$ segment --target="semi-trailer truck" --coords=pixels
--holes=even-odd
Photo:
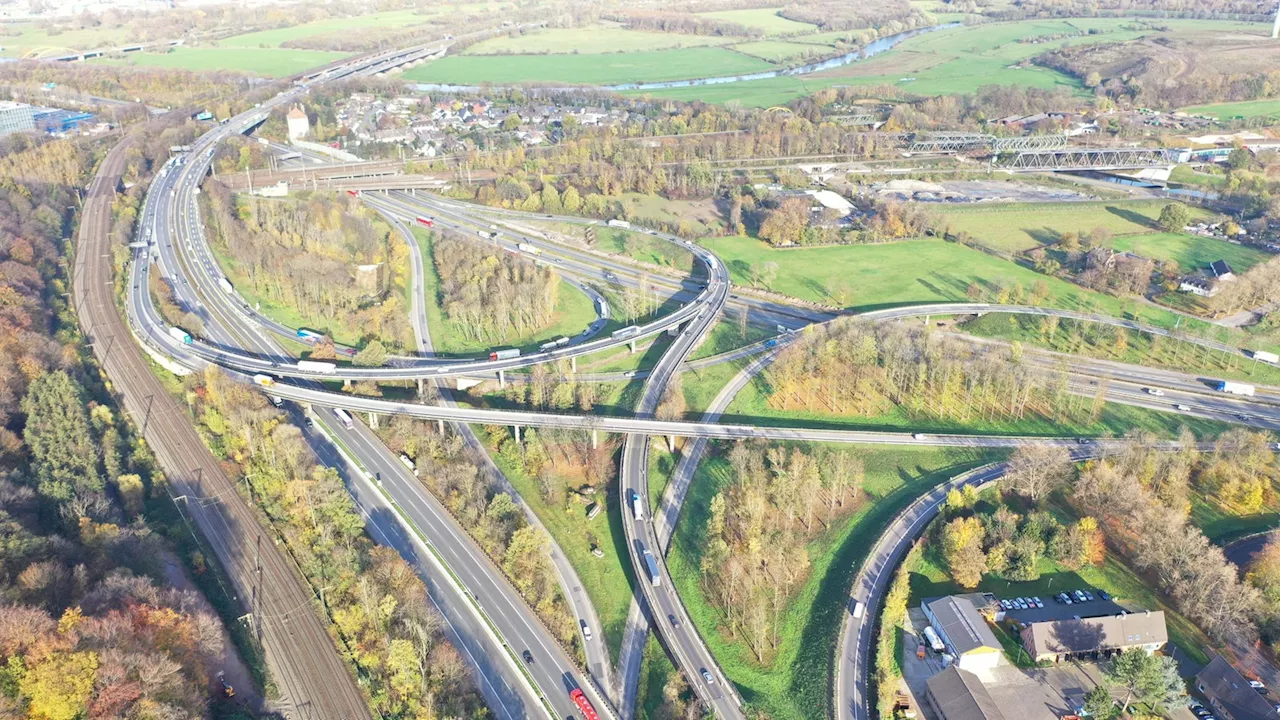
[[[309,344],[313,344],[323,339],[324,335],[320,333],[303,328],[298,328],[296,331],[297,338]]]
[[[567,337],[563,337],[544,343],[540,346],[540,350],[547,351],[566,346],[571,340]]]
[[[419,471],[414,461],[402,452],[399,456],[401,463],[411,472],[416,476],[419,476]]]
[[[644,550],[643,557],[649,576],[652,586],[657,587],[661,585],[661,576],[655,559],[651,552]]]
[[[223,277],[219,277],[218,282],[219,286],[225,294],[231,294],[234,292],[234,288],[227,278]]]
[[[517,248],[521,251],[536,256],[542,253],[541,249],[526,243],[518,243]]]
[[[1252,355],[1254,359],[1273,364],[1280,363],[1280,355],[1265,351],[1254,351]]]
[[[489,357],[490,361],[504,360],[516,358],[520,356],[520,349],[504,349],[491,352]]]
[[[275,384],[275,380],[272,376],[263,374],[257,374],[253,376],[253,382],[261,386],[270,387]]]
[[[615,227],[619,228],[630,229],[632,224],[627,221],[612,219],[608,220],[606,224],[611,227]]]
[[[570,691],[570,698],[586,720],[600,720],[593,706],[580,688],[575,688]]]
[[[1218,381],[1215,386],[1215,389],[1223,393],[1247,396],[1253,396],[1255,393],[1255,387],[1251,385],[1227,381]]]
[[[428,227],[433,227],[434,223],[434,219],[422,216],[418,216],[416,219],[417,222],[422,225]]]
[[[298,369],[302,371],[323,374],[334,374],[336,370],[336,364],[328,362],[324,362],[304,360],[300,360],[297,364]]]
[[[621,339],[625,339],[637,334],[639,331],[639,327],[635,326],[629,326],[613,332],[611,336],[614,340]]]
[[[175,339],[185,344],[189,345],[193,343],[191,335],[181,328],[175,327],[170,327],[168,330],[168,334]]]
[[[333,413],[338,420],[342,423],[345,428],[352,429],[354,425],[353,420],[349,413],[341,408],[334,408]]]

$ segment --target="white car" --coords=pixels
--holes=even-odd
[[[1190,407],[1184,404],[1178,404],[1174,406],[1176,410],[1184,412],[1190,412]]]
[[[1164,393],[1161,389],[1149,387],[1144,389],[1150,395],[1159,397],[1164,395]]]

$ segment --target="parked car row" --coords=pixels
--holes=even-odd
[[[1096,590],[1096,597],[1094,591],[1077,589],[1073,591],[1067,591],[1059,593],[1054,599],[1061,604],[1070,605],[1093,601],[1096,599],[1107,601],[1111,600],[1111,595],[1104,590]]]
[[[1044,607],[1043,603],[1039,597],[1021,597],[1017,598],[998,600],[1001,609],[1005,611],[1035,609]]]

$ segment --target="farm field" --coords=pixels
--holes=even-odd
[[[412,10],[397,10],[356,16],[324,19],[290,27],[271,29],[236,35],[225,38],[215,43],[220,47],[253,48],[277,48],[286,42],[315,36],[345,33],[354,31],[387,28],[400,29],[428,23],[433,18],[431,14],[419,13]]]
[[[29,23],[12,23],[7,30],[17,30],[20,34],[0,36],[0,56],[17,58],[28,57],[43,57],[69,53],[74,50],[85,50],[116,46],[130,41],[128,28],[92,28],[51,33],[40,29]]]
[[[556,28],[541,30],[531,30],[515,36],[503,36],[480,42],[465,49],[462,54],[468,56],[503,54],[593,54],[660,50],[674,48],[728,44],[734,38],[637,31],[611,25],[597,25],[581,28]]]
[[[1238,117],[1249,118],[1268,116],[1280,116],[1280,99],[1263,100],[1205,105],[1182,108],[1182,111],[1191,114],[1200,114],[1212,116],[1222,120],[1227,120]]]
[[[400,77],[411,81],[461,84],[546,83],[592,85],[604,85],[684,79],[694,75],[729,75],[766,70],[774,67],[767,62],[722,48],[704,47],[599,55],[448,56],[408,71]]]
[[[771,62],[778,63],[801,61],[809,57],[817,58],[823,56],[829,55],[834,52],[833,48],[824,44],[818,44],[777,40],[764,40],[733,45],[732,50]]]
[[[778,13],[782,8],[761,8],[705,12],[698,15],[723,21],[737,23],[762,32],[768,36],[789,35],[814,32],[817,28],[812,24],[794,21],[781,17]]]
[[[91,60],[91,62],[115,65],[169,68],[196,71],[234,71],[250,73],[267,77],[285,77],[348,57],[347,53],[292,49],[266,48],[181,47],[166,53],[134,53],[127,56]]]
[[[864,459],[866,475],[864,501],[854,514],[808,543],[809,576],[781,613],[778,623],[780,641],[777,654],[767,666],[759,664],[744,643],[729,636],[719,627],[720,612],[709,603],[702,589],[700,563],[711,498],[732,479],[729,464],[723,457],[710,457],[701,464],[688,492],[667,561],[672,578],[694,622],[731,681],[737,685],[745,702],[777,720],[792,720],[815,717],[814,708],[825,708],[830,695],[829,676],[851,581],[871,542],[897,511],[929,488],[967,469],[1001,457],[997,455],[969,449],[872,448],[847,445]]]

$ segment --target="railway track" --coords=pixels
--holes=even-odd
[[[281,696],[273,708],[289,717],[322,720],[373,720],[365,696],[338,652],[319,613],[319,600],[298,575],[293,564],[275,544],[272,533],[260,526],[255,511],[237,491],[236,485],[198,435],[187,414],[152,373],[150,363],[134,341],[118,311],[111,278],[110,247],[111,207],[133,140],[127,137],[109,152],[88,187],[78,231],[72,281],[73,299],[82,330],[110,383],[111,390],[140,429],[166,475],[170,493],[184,515],[199,528],[203,540],[221,564],[234,589],[238,603],[247,613],[243,618],[264,649],[267,664]]]

